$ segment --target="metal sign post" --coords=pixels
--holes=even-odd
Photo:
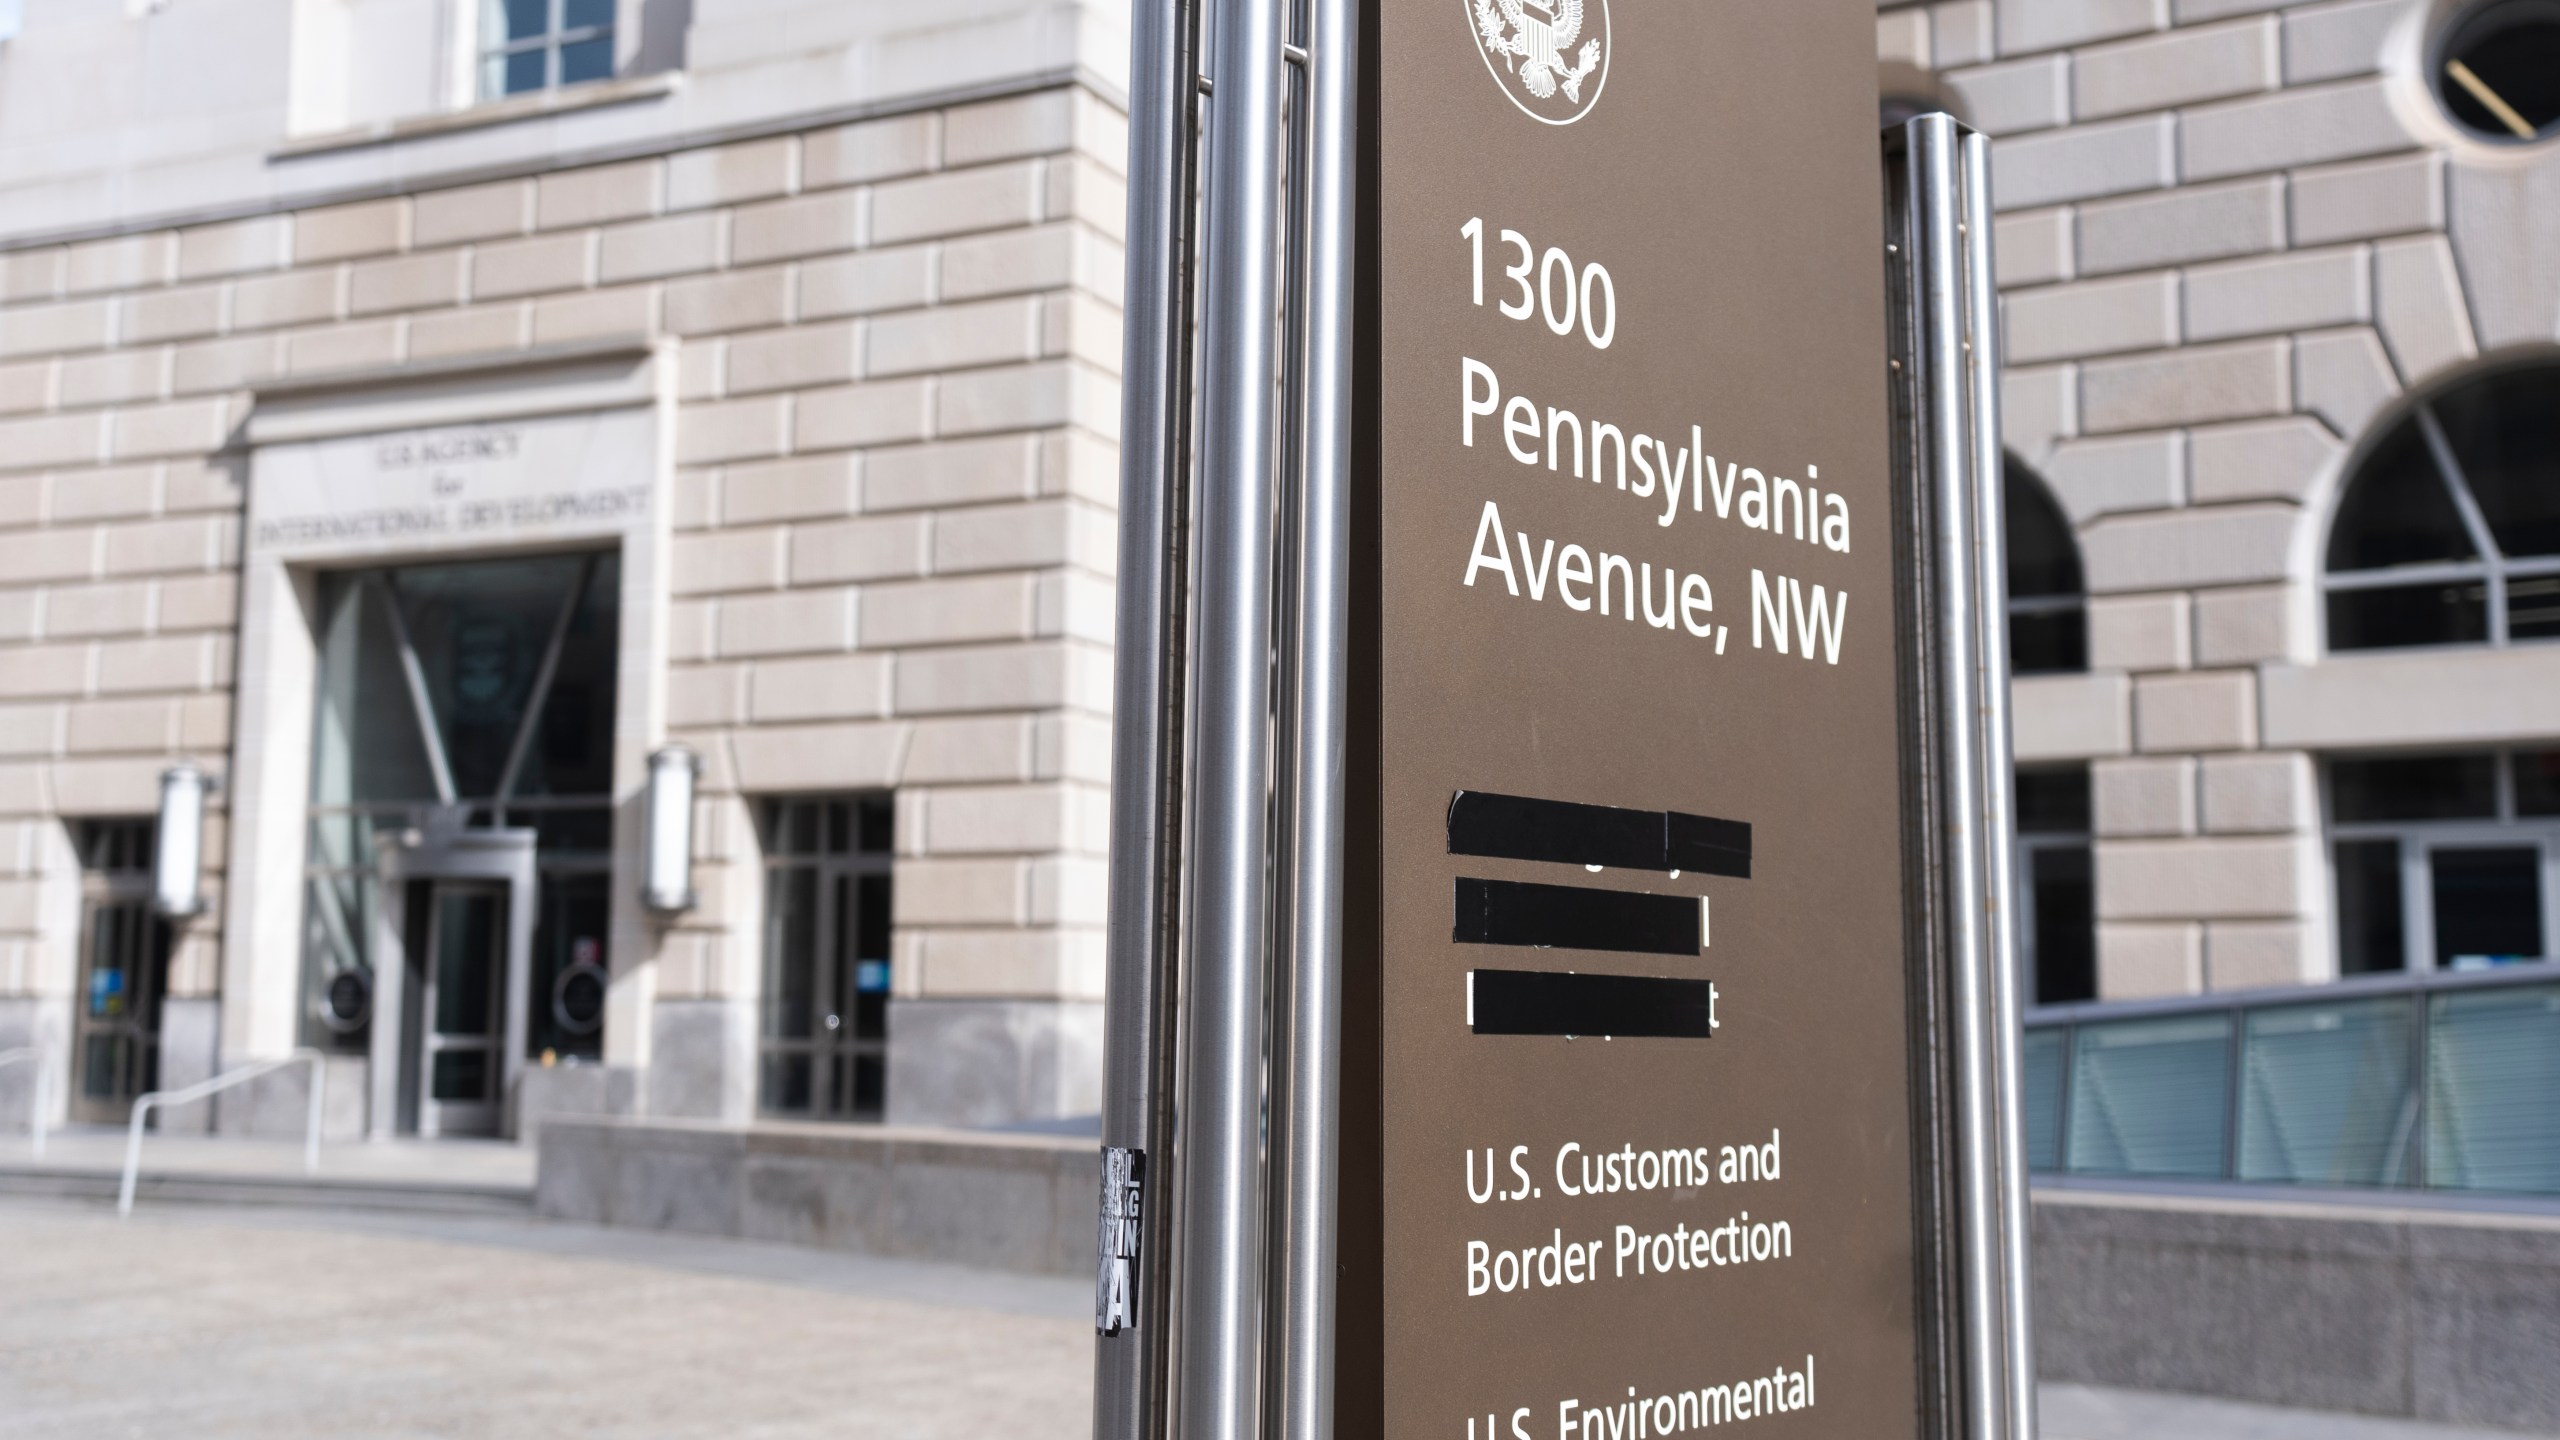
[[[1098,1438],[1427,1435],[1543,1440],[1668,1433],[1766,1417],[1771,1431],[2028,1440],[2032,1433],[1994,328],[1983,141],[1942,115],[1915,121],[1874,156],[1871,15],[1848,0],[1765,7],[1638,6],[1598,0],[1140,0],[1135,27],[1107,1089],[1096,1277]]]

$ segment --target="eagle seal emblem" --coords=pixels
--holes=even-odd
[[[1545,124],[1564,125],[1580,119],[1596,103],[1606,78],[1610,42],[1607,0],[1462,0],[1488,72],[1520,110]],[[1596,17],[1595,34],[1585,37],[1586,21]]]

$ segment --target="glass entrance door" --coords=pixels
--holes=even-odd
[[[495,1135],[499,1130],[509,918],[507,888],[480,882],[428,881],[427,927],[414,1014],[420,1030],[413,1083],[419,1096],[418,1131],[421,1135]]]
[[[77,1021],[78,1086],[74,1092],[74,1118],[89,1123],[123,1123],[136,1096],[157,1087],[158,1028],[166,977],[168,944],[165,925],[138,896],[93,898],[87,907],[84,962]]]
[[[167,925],[149,906],[152,824],[148,821],[84,822],[77,834],[83,868],[82,968],[75,1024],[71,1118],[84,1123],[124,1123],[136,1096],[158,1087],[158,1035],[169,960],[170,938]]]

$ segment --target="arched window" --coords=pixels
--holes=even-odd
[[[2487,644],[2560,637],[2560,418],[2560,362],[2544,360],[2472,374],[2404,409],[2369,440],[2350,471],[2330,532],[2326,558],[2327,644],[2332,651],[2434,645]]]
[[[2040,481],[2013,457],[2004,460],[2010,662],[2012,674],[2075,672],[2086,669],[2085,587],[2076,546],[2068,521]]]

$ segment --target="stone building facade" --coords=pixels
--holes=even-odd
[[[2406,916],[2342,844],[2369,775],[2510,774],[2521,796],[2467,817],[2473,839],[2517,855],[2516,886],[2538,864],[2540,948],[2506,947],[2491,960],[2547,956],[2556,900],[2549,814],[2534,797],[2560,740],[2560,648],[2532,642],[2539,623],[2513,595],[2497,638],[2449,633],[2381,647],[2352,642],[2332,606],[2333,529],[2360,474],[2386,499],[2389,440],[2427,399],[2549,363],[2560,340],[2560,143],[2469,125],[2447,100],[2446,64],[2498,7],[2452,0],[1950,0],[1879,6],[1879,46],[1887,95],[1943,103],[1992,136],[1997,259],[2005,327],[2004,427],[2013,462],[2036,476],[2069,521],[2086,589],[2086,667],[2016,681],[2020,766],[2087,768],[2095,871],[2095,993],[2108,1000],[2317,981],[2385,964],[2366,953],[2376,903],[2411,928],[2410,956],[2430,948],[2421,914],[2445,923],[2459,897],[2413,848]],[[2560,503],[2560,412],[2510,402],[2504,415],[2527,519]]]
[[[0,1047],[40,1040],[69,1062],[54,1105],[99,1119],[135,1091],[311,1044],[329,1051],[334,1131],[416,1129],[418,1094],[383,1086],[384,1050],[364,1035],[406,953],[412,982],[461,986],[427,951],[470,943],[471,893],[420,892],[381,855],[452,826],[540,831],[541,881],[498,902],[542,907],[538,960],[499,1007],[569,1007],[496,1121],[454,1110],[454,1126],[511,1129],[548,1109],[725,1118],[780,1112],[981,1125],[1090,1113],[1098,1104],[1124,151],[1125,12],[1108,4],[999,0],[905,8],[715,0],[481,8],[448,0],[177,0],[117,9],[35,0],[0,50]],[[201,914],[170,926],[165,975],[120,930],[118,837],[153,812],[162,770],[188,759],[215,775]],[[650,751],[672,741],[700,757],[693,908],[661,917],[638,901],[642,777]],[[513,735],[507,776],[585,764],[595,827],[568,841],[561,812],[474,803],[494,735]],[[864,834],[813,849],[855,857],[796,891],[774,865],[800,812],[841,829],[858,810]],[[292,1071],[215,1111],[224,1128],[254,1125],[300,1083]],[[352,594],[403,596],[405,685],[382,622],[345,607]],[[410,1091],[493,1085],[467,1054],[431,1076],[408,1054]],[[886,1054],[844,1045],[811,1082],[811,1047],[886,1023]],[[578,644],[592,623],[609,639],[568,714]],[[439,712],[443,749],[421,770],[412,703]],[[158,1055],[148,1072],[106,1075],[140,1026]],[[25,1105],[26,1078],[0,1071],[0,1104]],[[409,933],[377,928],[405,886]],[[366,980],[329,985],[371,951]]]
[[[333,1131],[523,1130],[543,1112],[1016,1124],[1092,1113],[1099,1083],[1127,34],[1114,0],[960,0],[905,9],[781,0],[29,0],[0,46],[0,1047],[47,1046],[56,1113],[110,1120],[133,1095],[309,1045],[328,1054]],[[2560,141],[2486,134],[2445,92],[2447,49],[2502,0],[1882,0],[1877,35],[1887,105],[1944,104],[1992,135],[2013,470],[2054,509],[2071,656],[2016,681],[2021,769],[2080,797],[2034,848],[2064,859],[2044,918],[2086,915],[2083,993],[2113,999],[2318,981],[2433,946],[2509,960],[2559,948],[2560,674],[2531,493],[2514,555],[2427,570],[2437,610],[2503,606],[2479,630],[2342,644],[2339,594],[2401,570],[2336,571],[2341,508],[2409,435],[2560,353]],[[215,776],[198,914],[160,927],[143,903],[159,777],[183,761]],[[642,905],[645,773],[668,744],[700,760],[689,908]],[[2427,923],[2455,841],[2499,859],[2497,905],[2532,902],[2541,941],[2440,939]],[[2378,820],[2339,801],[2416,777],[2490,777],[2486,811]],[[252,1129],[291,1118],[297,1070],[184,1122]],[[2560,467],[2547,414],[2520,429],[2524,469]],[[426,1024],[435,1001],[485,983],[500,998]],[[0,1068],[0,1118],[25,1112],[28,1070]]]

